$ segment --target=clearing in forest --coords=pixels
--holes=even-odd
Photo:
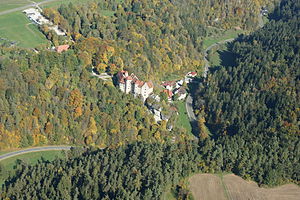
[[[15,12],[13,13],[6,14],[0,16],[0,38],[4,38],[17,43],[18,46],[32,48],[48,43],[48,41],[44,35],[39,31],[37,26],[31,23],[31,22],[23,13],[19,12]]]
[[[12,12],[3,14],[0,15],[0,39],[8,40],[8,41],[12,42],[18,46],[29,48],[35,48],[41,46],[49,46],[49,42],[45,36],[41,33],[37,25],[33,24],[21,10]],[[82,4],[93,1],[95,0],[55,0],[51,1],[39,0],[0,0],[0,12],[7,11],[14,9],[20,8],[24,6],[31,5],[33,2],[38,3],[44,3],[40,5],[41,8],[50,7],[59,7],[62,3],[67,4],[71,3],[78,4]],[[115,12],[108,10],[103,10],[102,14],[106,16],[112,16]]]

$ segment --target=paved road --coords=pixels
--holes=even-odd
[[[33,3],[23,6],[19,7],[4,11],[0,12],[0,15],[8,14],[14,12],[18,11],[22,11],[28,8],[37,6],[47,3],[55,1],[58,1],[56,0],[47,0],[37,3]]]
[[[230,38],[213,44],[208,47],[205,51],[204,56],[205,67],[204,71],[203,76],[206,77],[210,66],[208,59],[207,61],[208,51],[210,50],[214,47],[220,45],[220,44],[224,44],[228,42],[230,42],[234,40],[234,38]],[[197,119],[193,110],[193,100],[190,93],[186,99],[186,108],[188,115],[190,121],[193,122],[197,120]]]
[[[195,115],[193,110],[193,106],[192,103],[193,105],[193,100],[191,96],[192,95],[188,95],[188,97],[186,99],[186,109],[188,116],[191,122],[192,121],[196,121],[197,119]]]
[[[18,151],[8,153],[1,155],[0,156],[0,161],[8,158],[11,157],[18,155],[27,153],[43,151],[56,150],[70,150],[71,146],[49,146],[45,147],[38,147],[26,149]]]
[[[103,73],[99,75],[94,72],[93,70],[91,74],[93,75],[91,76],[99,77],[97,78],[101,79],[105,81],[109,81],[110,80],[111,81],[112,80],[112,76],[108,75],[107,73]]]

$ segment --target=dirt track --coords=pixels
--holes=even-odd
[[[196,200],[222,200],[226,199],[235,200],[300,200],[300,187],[293,184],[289,184],[274,188],[261,188],[254,182],[250,181],[246,181],[241,178],[237,176],[232,174],[223,176],[223,180],[216,175],[210,174],[198,174],[193,176],[189,179],[190,185],[189,187],[195,199]]]

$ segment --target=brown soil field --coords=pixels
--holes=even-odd
[[[222,180],[219,176],[211,174],[196,174],[189,179],[189,188],[193,195],[195,200],[222,200],[226,199],[233,200],[300,200],[300,187],[296,185],[292,184],[288,184],[281,186],[273,188],[262,188],[258,187],[257,183],[251,181],[247,181],[237,176],[232,174],[228,175],[224,175]]]
[[[189,188],[192,193],[195,200],[226,200],[225,194],[223,189],[221,180],[217,175],[209,174],[196,174],[189,179]]]

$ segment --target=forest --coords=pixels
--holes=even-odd
[[[145,0],[140,1],[134,0],[116,1],[118,0],[103,1],[83,5],[63,5],[56,9],[50,8],[44,10],[44,15],[64,30],[68,31],[68,35],[76,42],[75,48],[80,55],[86,57],[87,63],[91,63],[100,72],[107,71],[113,73],[120,68],[124,68],[129,71],[144,79],[160,80],[164,77],[171,73],[181,72],[185,73],[189,70],[195,70],[202,71],[203,61],[202,57],[203,43],[204,38],[208,35],[207,30],[208,26],[213,26],[223,30],[235,28],[251,31],[256,29],[258,25],[258,18],[262,6],[268,5],[271,11],[277,1],[245,0],[242,1],[190,0],[161,1]],[[91,38],[114,48],[114,54],[99,50],[91,51],[84,48],[80,48],[80,44]],[[58,37],[46,27],[42,27],[42,30],[52,42],[56,45],[65,43],[65,37]],[[105,15],[104,11],[110,11],[114,14],[110,16]]]
[[[254,3],[253,7],[249,6],[242,9],[235,10],[236,1],[224,1],[225,5],[213,0],[207,1],[212,9],[228,15],[224,19],[216,12],[209,12],[200,18],[205,22],[193,20],[189,21],[200,25],[185,24],[192,18],[188,11],[177,7],[189,2],[191,12],[200,13],[192,0],[186,1],[125,1],[121,4],[117,3],[91,4],[77,7],[72,4],[55,9],[45,10],[53,21],[68,30],[75,43],[70,50],[61,54],[42,50],[37,54],[25,49],[0,47],[0,148],[5,148],[30,146],[34,145],[67,143],[81,145],[90,145],[89,149],[73,148],[66,160],[58,159],[52,162],[42,162],[31,167],[21,162],[17,167],[16,175],[9,178],[2,187],[1,199],[160,199],[166,188],[172,188],[180,199],[188,199],[190,194],[181,184],[181,180],[194,173],[209,173],[232,172],[246,179],[255,181],[261,186],[273,186],[292,182],[300,185],[300,134],[299,130],[300,110],[299,94],[300,82],[300,36],[300,0],[282,0],[270,15],[270,21],[261,30],[254,26],[257,15],[248,18],[234,17],[238,10],[245,16],[263,5],[261,1],[242,1]],[[159,58],[167,54],[171,64],[175,63],[170,50],[182,60],[189,58],[186,64],[181,65],[183,69],[194,68],[201,65],[202,51],[201,38],[205,36],[205,26],[215,25],[215,16],[223,20],[220,26],[244,26],[253,32],[247,35],[241,35],[233,42],[228,45],[228,51],[235,57],[231,65],[222,63],[211,70],[206,78],[201,78],[194,96],[195,102],[194,106],[198,114],[199,142],[186,140],[183,132],[176,128],[171,132],[167,131],[165,122],[158,126],[139,100],[121,93],[111,84],[90,76],[92,66],[101,71],[115,72],[123,67],[142,76],[149,77],[174,70],[174,66],[162,65],[160,60],[150,60],[149,54]],[[132,56],[144,56],[149,69],[131,61]],[[105,8],[113,10],[115,14],[109,17],[96,14]],[[193,59],[199,61],[198,65],[188,66]],[[181,138],[174,143],[170,141],[173,136]],[[153,54],[156,48],[166,53]],[[211,134],[204,132],[204,124],[208,127]],[[249,25],[242,20],[250,20]],[[224,12],[224,8],[229,9],[228,13]],[[274,1],[267,2],[275,6]],[[103,150],[96,147],[108,147]]]
[[[251,177],[260,183],[277,184],[285,180],[295,180],[299,185],[300,177],[300,129],[299,125],[300,113],[299,91],[300,87],[300,48],[300,15],[299,11],[300,1],[284,0],[274,12],[272,21],[259,30],[249,35],[243,35],[229,46],[229,50],[234,56],[233,65],[222,65],[213,70],[199,87],[195,95],[196,101],[195,106],[201,116],[199,122],[204,122],[210,128],[212,135],[210,141],[206,134],[200,132],[200,138],[202,139],[203,153],[207,158],[207,166],[217,169],[233,171],[244,178]],[[210,146],[215,146],[211,151]]]
[[[64,4],[57,8],[44,8],[44,15],[67,31],[73,42],[69,41],[71,46],[70,50],[61,54],[44,49],[38,49],[38,54],[23,48],[0,46],[0,144],[0,150],[47,144],[64,144],[91,145],[100,147],[115,146],[141,140],[166,142],[175,137],[178,141],[183,140],[186,136],[184,128],[176,127],[172,133],[166,130],[167,124],[158,125],[140,102],[127,95],[122,95],[113,85],[91,77],[90,72],[94,68],[99,72],[115,73],[122,68],[135,73],[142,79],[159,80],[164,76],[177,71],[202,70],[202,42],[207,33],[205,27],[213,25],[221,27],[227,23],[214,24],[199,9],[206,11],[209,4],[215,10],[214,15],[227,8],[228,29],[243,23],[236,15],[234,11],[238,3],[229,3],[219,4],[215,1],[201,1],[189,0],[188,4],[184,1],[121,1],[110,0],[96,2],[83,5]],[[41,28],[54,45],[63,44],[67,41],[65,37],[59,37],[45,27]],[[251,1],[245,1],[243,14],[250,13],[249,4],[257,13],[265,3],[257,1],[254,5]],[[257,15],[249,18],[253,27],[245,27],[252,31],[256,26]],[[104,9],[112,11],[114,15],[108,16],[103,14]],[[169,122],[176,125],[176,119]],[[274,3],[267,1],[271,8]],[[195,17],[205,20],[199,22]],[[184,5],[187,9],[179,9]]]
[[[197,143],[186,143],[169,145],[155,144],[137,143],[115,149],[93,150],[74,149],[69,156],[69,160],[57,160],[51,163],[44,163],[34,166],[27,166],[23,164],[18,165],[17,177],[13,178],[7,181],[0,196],[0,199],[7,197],[12,200],[17,199],[31,200],[36,199],[64,199],[66,200],[77,199],[159,199],[165,191],[165,186],[180,185],[180,179],[195,171],[200,158],[197,152]],[[187,191],[178,188],[178,194],[184,199],[189,195]],[[14,182],[14,186],[10,183]]]
[[[180,141],[184,136],[184,130],[175,128],[173,133],[166,129],[167,123],[157,124],[142,102],[130,95],[123,94],[110,82],[106,82],[92,76],[90,69],[83,67],[83,61],[76,56],[72,50],[61,54],[54,52],[42,51],[38,54],[28,50],[2,47],[0,51],[0,106],[1,110],[0,119],[0,150],[50,144],[63,144],[90,145],[100,147],[123,145],[134,141],[165,142],[176,136]]]

